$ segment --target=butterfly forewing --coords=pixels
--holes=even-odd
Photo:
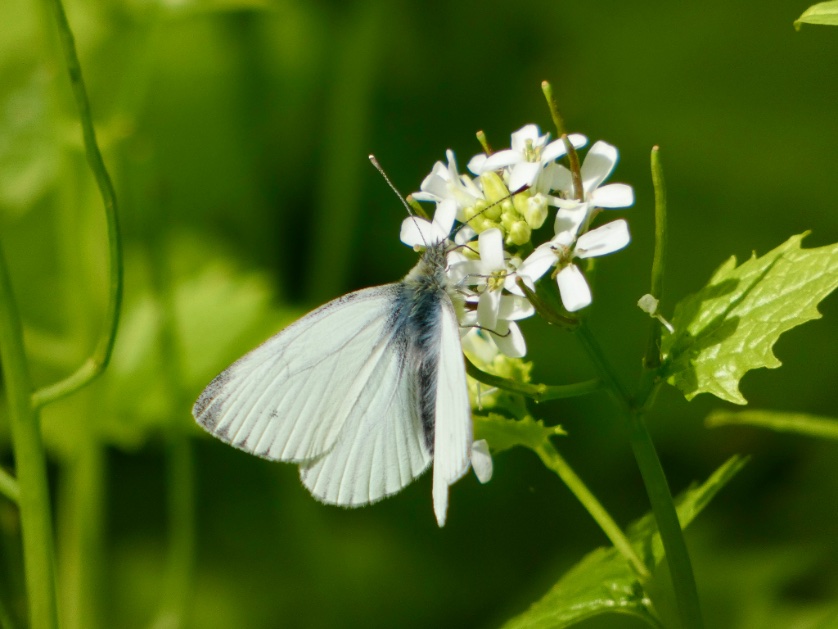
[[[392,301],[399,285],[394,284],[355,292],[328,303],[299,320],[236,362],[210,383],[194,405],[193,414],[201,425],[216,436],[236,447],[269,459],[307,463],[323,455],[333,447],[358,397],[362,394],[377,366],[373,356],[392,333],[388,325]]]

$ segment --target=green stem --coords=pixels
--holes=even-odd
[[[665,182],[659,156],[659,150],[656,145],[651,152],[651,164],[652,178],[655,195],[655,245],[653,258],[650,294],[660,301],[663,294],[663,285],[667,239],[667,207]],[[660,346],[661,338],[661,323],[654,318],[651,323],[649,338],[643,364],[647,370],[657,370],[661,364]]]
[[[551,385],[524,383],[497,376],[483,371],[466,358],[466,368],[467,374],[476,380],[484,384],[528,397],[538,403],[550,400],[561,399],[582,396],[602,389],[602,383],[599,379],[595,379],[567,385]]]
[[[648,568],[638,556],[627,537],[605,509],[559,453],[550,443],[546,441],[535,450],[544,465],[556,473],[591,515],[617,550],[622,554],[642,581],[648,581],[651,577]]]
[[[0,470],[0,493],[13,502],[17,503],[19,499],[19,487],[17,481],[14,476],[1,467]]]
[[[99,604],[102,588],[105,528],[104,521],[105,488],[104,449],[91,426],[85,426],[79,438],[73,459],[65,465],[59,486],[59,560],[61,583],[62,620],[65,629],[96,629],[101,626],[101,608]]]
[[[577,335],[623,413],[628,428],[630,441],[644,484],[661,537],[664,548],[682,624],[685,629],[701,629],[703,624],[695,580],[686,544],[666,477],[642,415],[647,399],[639,400],[637,406],[619,379],[587,326],[583,324],[577,330]]]
[[[630,442],[642,476],[660,534],[669,568],[682,625],[686,629],[701,629],[703,625],[702,615],[694,576],[688,551],[676,509],[672,498],[667,480],[650,434],[640,413],[632,413],[629,417]]]
[[[54,565],[54,548],[50,501],[46,469],[46,458],[39,426],[39,414],[31,402],[32,387],[24,349],[22,328],[4,255],[0,247],[0,350],[8,407],[8,414],[19,489],[18,503],[22,530],[25,577],[28,597],[30,629],[54,629],[57,625]]]
[[[103,333],[90,357],[73,373],[61,381],[40,389],[33,394],[34,407],[40,407],[70,394],[83,387],[102,373],[110,360],[116,336],[123,291],[123,272],[122,253],[118,220],[116,195],[97,143],[90,106],[72,33],[61,0],[48,0],[58,29],[60,47],[68,74],[73,95],[79,113],[87,161],[93,173],[104,204],[107,227],[109,251],[109,297]]]

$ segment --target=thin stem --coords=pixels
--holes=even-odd
[[[678,516],[665,475],[650,434],[639,411],[629,416],[630,441],[652,508],[664,548],[682,625],[686,629],[701,629],[703,625],[702,615],[693,570]]]
[[[614,546],[630,564],[639,578],[643,581],[648,581],[651,577],[648,569],[639,557],[628,539],[620,528],[601,504],[553,446],[547,441],[537,448],[536,452],[546,467],[554,471],[563,481],[591,515]]]
[[[546,99],[550,113],[558,134],[564,143],[570,165],[570,169],[572,176],[574,195],[576,199],[580,201],[584,200],[584,190],[582,185],[581,170],[577,152],[567,136],[566,128],[554,97],[551,84],[546,81],[542,81],[542,90]]]
[[[0,467],[0,493],[13,502],[17,503],[19,499],[19,487],[17,481],[13,475],[4,469]]]
[[[595,379],[567,385],[552,385],[523,383],[484,372],[466,358],[466,368],[467,374],[476,380],[484,384],[527,397],[538,403],[550,400],[561,399],[582,396],[602,389],[602,383],[599,379]]]
[[[577,335],[610,391],[623,412],[629,433],[630,442],[648,495],[663,544],[682,624],[685,629],[700,629],[703,624],[695,580],[686,544],[665,474],[642,416],[647,399],[639,400],[637,406],[630,397],[587,326],[583,324],[577,331]],[[649,388],[649,394],[655,389]]]
[[[541,87],[549,108],[553,122],[559,136],[566,136],[566,131],[564,121],[560,113],[553,94],[552,85],[546,80],[542,82]]]
[[[19,489],[18,503],[22,530],[25,577],[28,597],[30,629],[54,629],[57,625],[54,565],[54,548],[50,501],[46,470],[46,457],[39,428],[38,411],[31,404],[32,387],[24,349],[22,328],[3,252],[0,247],[0,350],[8,407],[8,414]]]
[[[667,239],[667,211],[666,190],[662,167],[659,156],[659,148],[654,146],[651,153],[651,164],[652,178],[655,195],[655,245],[652,268],[650,294],[659,301],[662,299]],[[646,369],[653,370],[659,368],[661,364],[660,348],[661,336],[661,323],[654,318],[651,323],[649,338],[643,364]]]
[[[116,195],[97,142],[90,106],[71,30],[61,0],[49,0],[58,31],[60,47],[68,74],[73,95],[78,109],[87,160],[95,178],[104,206],[107,225],[109,252],[109,297],[103,332],[92,354],[76,371],[61,381],[40,389],[33,394],[34,407],[40,407],[70,394],[83,387],[101,374],[110,362],[116,335],[123,292],[123,272],[122,251],[118,220]]]

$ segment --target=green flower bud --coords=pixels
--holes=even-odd
[[[548,207],[545,195],[538,194],[526,200],[527,206],[522,214],[526,221],[532,229],[538,229],[543,225],[548,215]]]
[[[492,171],[481,174],[480,177],[482,184],[485,198],[490,203],[496,203],[509,196],[509,191],[501,178],[497,173]],[[493,211],[490,208],[489,212]]]
[[[507,240],[513,244],[520,246],[529,242],[531,238],[532,230],[528,224],[524,221],[517,221],[512,226],[508,234]]]

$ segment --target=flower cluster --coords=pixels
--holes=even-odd
[[[526,343],[516,322],[535,313],[519,284],[519,280],[534,291],[536,282],[549,272],[555,280],[565,309],[573,313],[592,303],[590,287],[576,261],[610,253],[625,247],[630,239],[627,223],[622,218],[593,228],[594,221],[603,209],[625,208],[634,203],[632,187],[622,183],[603,184],[617,163],[617,148],[601,141],[594,143],[576,174],[557,161],[566,156],[568,144],[579,150],[587,144],[586,136],[575,134],[551,142],[549,134],[542,135],[536,125],[529,124],[511,135],[511,149],[476,155],[468,163],[469,174],[460,173],[452,150],[446,152],[447,164],[438,161],[412,198],[437,204],[432,221],[410,218],[402,224],[401,240],[414,249],[453,239],[448,258],[449,277],[464,296],[466,306],[461,317],[464,350],[484,354],[486,341],[490,339],[496,350],[511,359],[526,355]],[[554,208],[553,238],[535,246],[532,235],[543,226]]]

